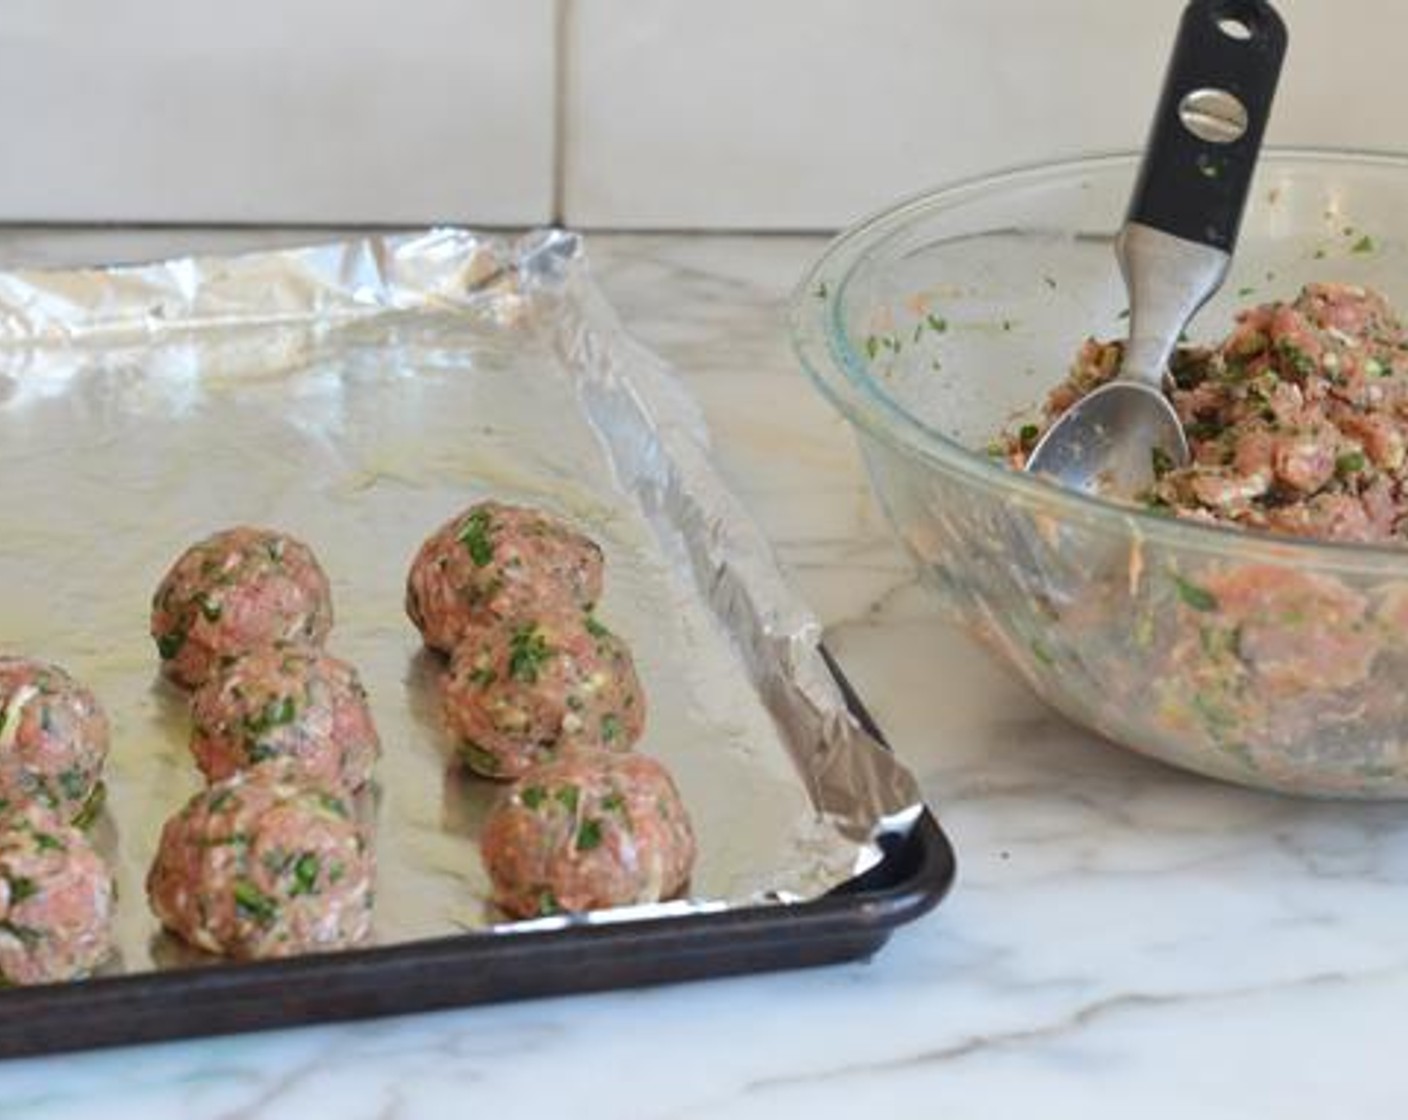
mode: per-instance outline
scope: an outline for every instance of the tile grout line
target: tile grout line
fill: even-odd
[[[552,176],[551,223],[557,226],[565,226],[566,176],[568,129],[567,120],[569,69],[569,42],[571,27],[571,0],[554,0],[554,70],[552,154]]]

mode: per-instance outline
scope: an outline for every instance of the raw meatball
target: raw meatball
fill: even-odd
[[[328,580],[309,547],[293,538],[268,529],[237,527],[214,534],[185,551],[162,580],[153,599],[151,633],[157,644],[164,673],[182,687],[193,688],[204,682],[218,659],[282,640],[320,647],[331,628],[333,618]]]
[[[421,546],[409,572],[405,608],[429,647],[449,654],[473,628],[541,609],[546,602],[563,602],[589,609],[601,597],[603,552],[592,540],[542,511],[486,501],[475,505],[444,525]]]
[[[27,985],[74,979],[88,974],[110,954],[115,891],[111,874],[82,832],[67,824],[50,809],[30,803],[0,817],[0,979],[9,984]]]
[[[67,822],[81,817],[96,800],[99,777],[109,746],[109,721],[92,693],[57,666],[17,656],[0,656],[0,810],[37,801],[53,809]]]
[[[238,656],[217,668],[192,698],[194,728],[190,747],[201,770],[210,781],[222,780],[236,771],[274,760],[284,761],[312,783],[353,791],[368,782],[379,751],[379,741],[363,686],[353,666],[326,653],[281,643]]]
[[[688,882],[695,854],[695,843],[688,816],[666,768],[650,757],[587,749],[530,770],[506,794],[487,817],[481,843],[482,859],[494,886],[496,903],[509,914],[520,917],[656,902],[678,895]]]
[[[200,949],[244,959],[278,957],[349,947],[363,940],[370,930],[373,892],[373,857],[342,796],[295,781],[275,765],[238,773],[198,794],[165,825],[147,884],[151,907],[166,928]]]
[[[446,722],[467,765],[485,777],[512,778],[567,747],[604,747],[625,752],[642,736],[646,704],[629,652],[624,643],[587,613],[574,606],[554,606],[531,616],[500,621],[475,631],[457,648],[442,689]]]

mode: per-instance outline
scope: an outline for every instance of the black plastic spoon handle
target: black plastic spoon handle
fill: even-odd
[[[1126,220],[1141,223],[1185,239],[1231,252],[1236,238],[1287,45],[1286,26],[1266,0],[1191,0],[1184,11]]]

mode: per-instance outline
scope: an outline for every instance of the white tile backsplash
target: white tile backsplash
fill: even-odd
[[[0,219],[75,220],[384,223],[464,220],[485,223],[528,223],[549,220],[552,211],[555,65],[554,0],[106,0],[6,0],[0,11],[0,127],[7,169],[0,177]]]
[[[649,227],[822,228],[845,224],[903,194],[987,170],[1075,153],[1137,147],[1143,140],[1182,3],[1177,0],[717,0],[574,0],[569,23],[563,199],[568,222],[584,226]],[[1280,0],[1292,43],[1268,141],[1408,149],[1408,123],[1392,90],[1408,28],[1408,6],[1393,0]]]
[[[1137,147],[1147,127],[1181,0],[246,0],[6,0],[0,7],[0,123],[7,172],[0,176],[0,221],[464,222],[527,225],[561,217],[574,226],[627,228],[832,228],[912,191],[997,168],[1083,152]],[[1397,0],[1278,0],[1291,28],[1291,48],[1269,139],[1276,142],[1408,150],[1408,126],[1393,90],[1408,29],[1408,6]]]

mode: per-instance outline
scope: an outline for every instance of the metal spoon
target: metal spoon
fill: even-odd
[[[1104,496],[1131,497],[1150,487],[1163,467],[1186,465],[1190,453],[1181,423],[1163,388],[1170,355],[1191,317],[1221,285],[1229,264],[1286,47],[1286,29],[1266,0],[1191,0],[1184,12],[1133,194],[1114,247],[1129,296],[1129,329],[1119,376],[1074,403],[1044,434],[1027,460],[1027,471],[1049,475],[1068,487]]]

